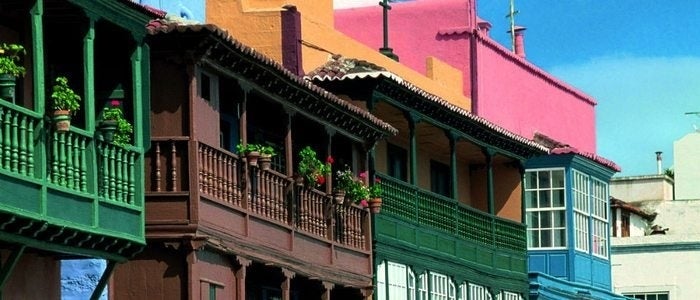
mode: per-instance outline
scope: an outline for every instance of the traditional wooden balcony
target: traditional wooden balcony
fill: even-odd
[[[311,268],[317,267],[342,268],[347,271],[363,274],[371,274],[370,258],[371,254],[370,217],[368,210],[355,205],[335,204],[331,196],[318,190],[295,186],[293,179],[274,170],[264,171],[258,168],[246,167],[245,159],[225,150],[185,137],[154,137],[146,171],[152,176],[147,184],[147,229],[150,237],[173,237],[188,231],[220,241],[223,247],[235,248],[239,253],[250,255],[279,256],[271,260],[299,260],[300,265],[306,265]]]
[[[480,211],[449,198],[428,191],[386,175],[378,173],[375,175],[380,178],[384,194],[381,214],[376,215],[376,238],[386,238],[412,242],[412,246],[421,248],[428,252],[432,251],[489,267],[511,271],[525,272],[526,234],[525,225]]]
[[[137,167],[141,162],[141,151],[132,147],[121,147],[99,141],[94,133],[73,127],[66,133],[55,132],[43,115],[0,99],[0,188],[7,194],[0,203],[0,226],[4,239],[32,247],[47,250],[96,256],[119,261],[129,257],[140,250],[145,243],[143,219],[142,169]]]

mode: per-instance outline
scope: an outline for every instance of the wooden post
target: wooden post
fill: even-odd
[[[246,287],[246,276],[247,268],[252,262],[251,260],[238,256],[237,255],[236,260],[240,266],[235,272],[236,288],[236,299],[241,300],[246,300],[246,295],[245,291]]]
[[[282,268],[282,271],[284,278],[281,284],[282,296],[282,300],[290,300],[291,279],[295,276],[295,273],[291,271],[284,268]]]
[[[323,294],[322,295],[321,300],[331,300],[331,292],[334,287],[334,284],[332,283],[323,281],[322,283],[324,290]]]

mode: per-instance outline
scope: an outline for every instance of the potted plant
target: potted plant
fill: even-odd
[[[109,107],[106,107],[103,111],[102,116],[102,120],[100,123],[100,129],[104,140],[119,146],[125,146],[131,142],[131,135],[133,132],[133,126],[124,116],[120,101],[116,100],[112,100]]]
[[[250,144],[245,144],[241,141],[236,147],[238,155],[245,155],[249,166],[256,167],[258,166],[258,160],[260,156],[260,145],[256,144],[248,143]]]
[[[325,176],[330,175],[331,173],[331,165],[333,162],[332,156],[328,156],[325,163],[318,159],[315,151],[309,146],[305,146],[299,153],[298,174],[309,187],[319,187],[325,183]]]
[[[261,169],[264,171],[270,170],[272,157],[277,154],[272,146],[265,146],[261,145],[258,147],[260,154],[260,158],[259,158]]]
[[[20,55],[27,53],[22,45],[14,44],[9,44],[3,43],[0,47],[0,98],[1,98],[7,101],[14,101],[15,95],[16,78],[24,75],[26,71],[24,67],[18,64],[20,60]]]
[[[382,199],[383,190],[382,189],[381,180],[375,177],[374,184],[369,187],[369,201],[368,205],[372,213],[378,213],[381,211]]]
[[[347,165],[344,170],[336,172],[336,191],[344,191],[345,196],[350,202],[354,202],[364,207],[367,207],[367,201],[370,197],[370,190],[365,181],[367,173],[365,172],[360,173],[359,176],[355,176]],[[343,202],[340,200],[339,204]],[[339,202],[339,199],[335,200]]]
[[[80,103],[81,97],[75,93],[69,85],[67,77],[60,76],[55,79],[51,96],[53,102],[52,107],[54,111],[53,114],[53,121],[58,132],[64,132],[69,130],[71,117],[80,107]]]

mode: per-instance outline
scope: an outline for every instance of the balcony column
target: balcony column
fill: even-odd
[[[248,96],[253,87],[247,82],[240,80],[239,83],[243,91],[243,98],[240,104],[239,132],[239,135],[241,140],[241,144],[247,145],[247,130],[248,132],[247,123],[247,104]],[[244,209],[248,209],[248,198],[251,191],[251,173],[246,162],[243,168],[243,176],[245,184],[241,199],[241,207]],[[241,157],[239,157],[240,161],[242,161]]]
[[[405,116],[408,122],[409,128],[409,149],[410,165],[409,182],[414,185],[418,185],[417,157],[417,148],[416,127],[417,123],[421,121],[420,117],[415,113],[411,112],[407,112]]]
[[[331,300],[331,292],[334,287],[334,284],[332,283],[323,281],[322,283],[324,291],[323,292],[321,298],[321,300]]]
[[[144,57],[147,61],[149,55],[147,47],[142,40],[137,40],[135,48],[131,56],[132,82],[133,115],[134,133],[134,145],[138,148],[143,148],[146,143],[150,143],[150,141],[145,141],[144,138],[150,135],[145,135],[146,131],[150,129],[150,125],[144,121],[144,108],[150,113],[150,105],[146,96],[149,86],[143,86],[143,78],[148,76],[148,73],[144,74],[145,69],[144,64]],[[144,174],[142,172],[138,174]],[[92,121],[94,122],[94,117]]]
[[[293,279],[295,275],[295,273],[289,270],[282,268],[282,271],[284,278],[281,284],[282,300],[291,300],[290,294],[291,284],[291,279]]]
[[[293,164],[293,140],[292,123],[292,119],[297,112],[289,108],[285,107],[286,120],[285,147],[285,163],[286,175],[290,177],[294,175]]]
[[[42,115],[45,113],[45,99],[44,52],[43,16],[44,10],[43,0],[36,0],[34,5],[31,10],[31,15],[32,37],[33,41],[32,48],[32,56],[33,66],[32,64],[33,82],[34,106],[36,112]]]
[[[246,287],[246,278],[247,268],[252,262],[251,260],[238,256],[237,255],[236,260],[239,265],[239,267],[235,272],[236,295],[236,299],[246,299],[245,289]]]
[[[332,140],[334,136],[336,133],[335,129],[332,128],[326,125],[325,130],[327,137],[326,153],[326,157],[331,156],[332,154]],[[331,174],[326,175],[326,187],[325,192],[330,195],[332,192],[333,185],[332,182],[332,171]],[[323,162],[325,163],[326,159],[327,158],[323,158]]]
[[[520,176],[521,181],[520,182],[521,207],[521,221],[523,224],[527,224],[526,221],[526,208],[527,210],[526,204],[525,197],[526,199],[525,192],[525,169],[524,165],[525,161],[521,160],[520,160],[516,163],[518,163],[518,169]]]
[[[495,215],[494,187],[493,169],[493,165],[492,161],[495,154],[495,150],[488,148],[483,148],[482,150],[484,154],[486,162],[487,173],[486,188],[487,194],[488,214]]]
[[[458,182],[457,157],[456,144],[458,140],[458,136],[456,132],[452,130],[448,130],[445,132],[449,141],[450,149],[450,169],[451,185],[451,189],[450,194],[453,199],[459,201],[458,194]]]
[[[93,129],[95,125],[95,114],[93,113],[95,110],[95,80],[94,51],[95,29],[95,24],[98,17],[87,11],[86,12],[88,19],[88,28],[85,33],[83,40],[84,82],[84,88],[83,103],[85,114],[84,113],[85,121],[85,129],[89,131]]]

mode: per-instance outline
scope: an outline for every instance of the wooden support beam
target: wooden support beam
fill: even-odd
[[[115,268],[116,264],[116,262],[111,260],[106,263],[107,264],[106,268],[101,277],[90,298],[90,300],[97,300],[99,299],[102,292],[106,286]]]
[[[7,281],[22,255],[27,245],[18,245],[11,254],[6,260],[3,264],[3,266],[0,270],[0,291],[4,290],[4,285]]]

